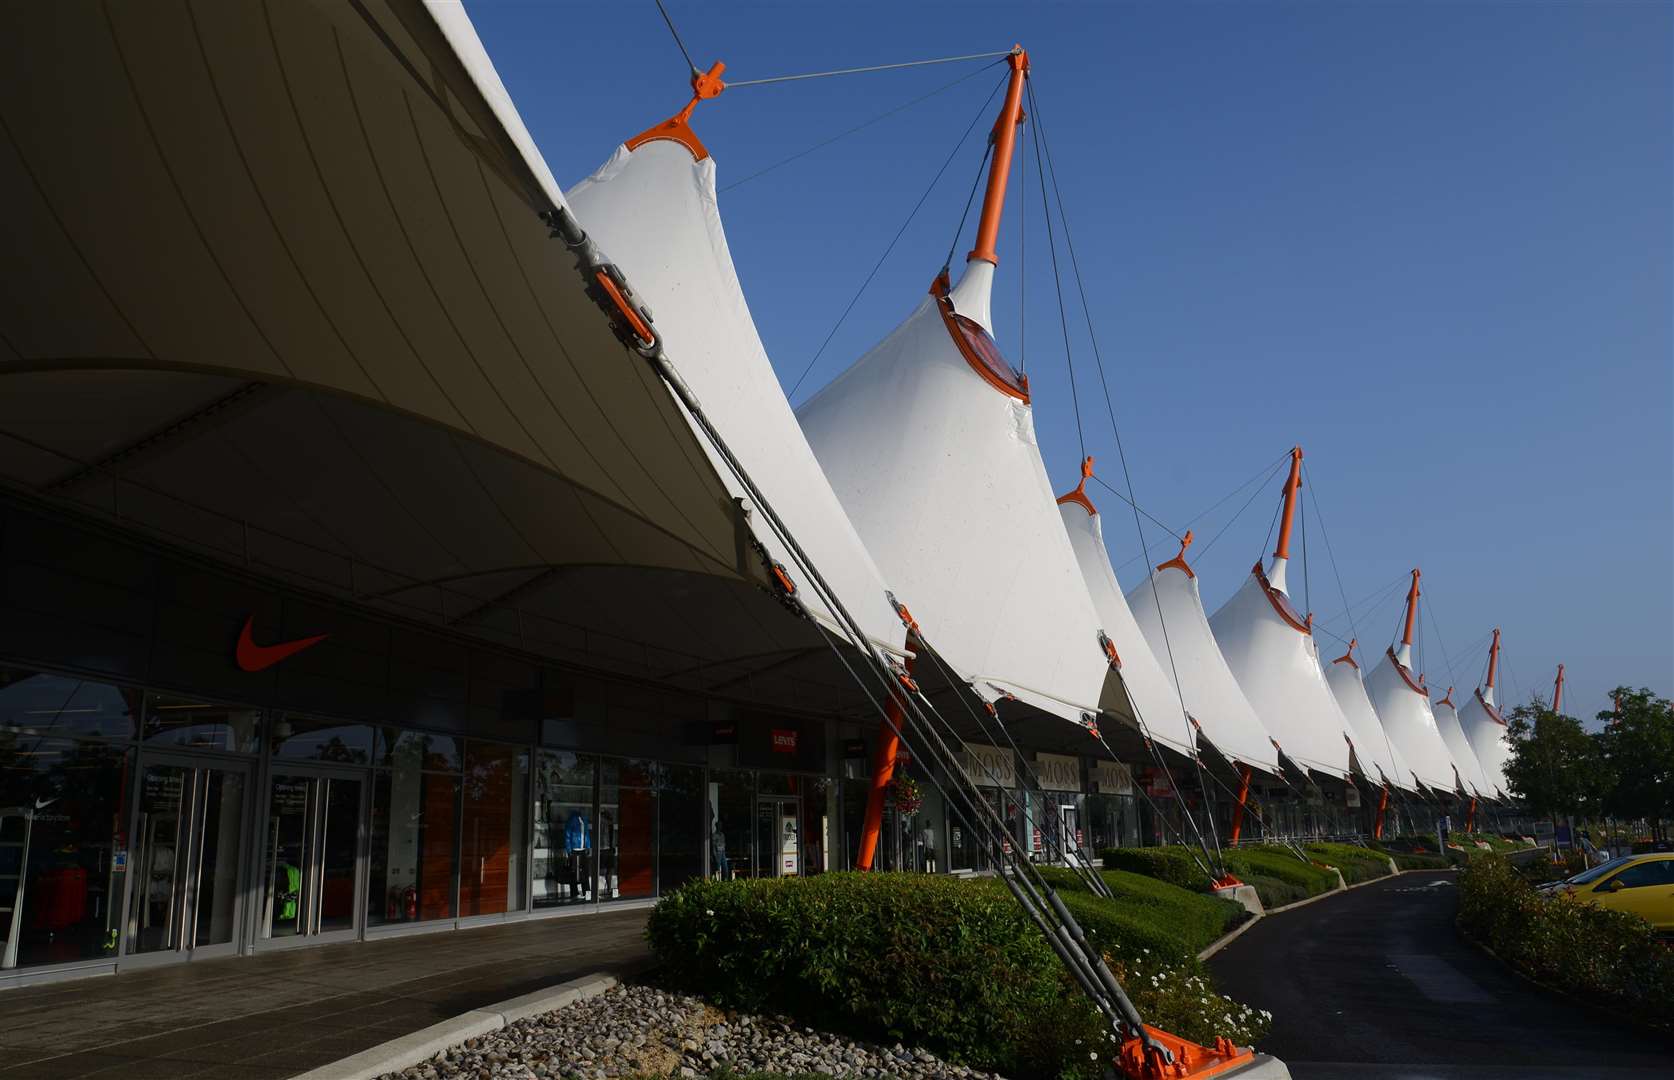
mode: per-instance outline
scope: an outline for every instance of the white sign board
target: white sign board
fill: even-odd
[[[1095,790],[1100,794],[1111,794],[1132,795],[1134,790],[1132,773],[1126,765],[1116,761],[1099,761],[1094,764],[1090,777]]]
[[[966,751],[960,758],[961,767],[970,783],[980,786],[997,787],[1009,790],[1016,787],[1015,759],[1011,749],[976,743],[966,743]]]
[[[1070,791],[1079,792],[1081,788],[1079,758],[1069,755],[1062,755],[1040,752],[1036,754],[1037,773],[1042,790]]]

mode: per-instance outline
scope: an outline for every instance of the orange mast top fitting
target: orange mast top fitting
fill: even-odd
[[[708,151],[689,126],[690,118],[698,102],[716,97],[726,88],[721,76],[725,69],[725,64],[718,61],[706,72],[694,72],[691,79],[693,97],[681,111],[669,119],[654,126],[626,141],[624,145],[630,152],[647,142],[661,139],[676,142],[686,147],[697,162],[709,157]]]
[[[967,262],[979,259],[998,266],[996,247],[1010,169],[1016,142],[1017,129],[1023,120],[1022,97],[1024,83],[1029,71],[1028,55],[1020,45],[1015,45],[1007,60],[1011,73],[1005,101],[990,137],[994,150],[984,201],[973,250],[967,255]]]
[[[1336,658],[1332,663],[1347,663],[1358,670],[1359,666],[1353,657],[1353,651],[1357,644],[1357,638],[1351,638],[1345,653],[1340,657]]]
[[[1558,666],[1557,671],[1552,709],[1555,714],[1561,712],[1562,697],[1564,682],[1564,666],[1561,662]]]
[[[1285,485],[1283,511],[1277,547],[1274,553],[1275,558],[1288,560],[1290,543],[1298,492],[1301,485],[1300,470],[1303,453],[1300,446],[1294,446],[1291,452],[1291,463],[1289,475]]]
[[[1088,455],[1084,460],[1081,467],[1081,479],[1073,490],[1057,498],[1057,504],[1073,503],[1084,508],[1090,516],[1097,514],[1096,508],[1085,494],[1085,485],[1093,474],[1094,457]]]
[[[1195,578],[1195,574],[1185,560],[1185,553],[1193,542],[1193,531],[1189,529],[1182,538],[1180,551],[1174,558],[1158,565],[1155,570],[1160,571],[1172,568],[1176,568],[1182,571],[1190,578]]]
[[[1417,608],[1417,602],[1420,594],[1419,587],[1420,571],[1417,567],[1410,572],[1412,578],[1408,596],[1402,642],[1403,646],[1410,646],[1412,642],[1413,627]]]

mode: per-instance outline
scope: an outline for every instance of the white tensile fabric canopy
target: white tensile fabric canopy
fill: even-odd
[[[1271,735],[1238,684],[1221,653],[1204,610],[1195,574],[1181,565],[1165,565],[1126,594],[1126,600],[1136,622],[1172,683],[1176,674],[1189,713],[1201,725],[1206,738],[1224,754],[1240,762],[1279,775],[1282,767]]]
[[[1350,727],[1355,751],[1362,768],[1373,766],[1385,782],[1409,790],[1416,790],[1416,779],[1399,751],[1388,737],[1366,692],[1362,674],[1357,663],[1346,655],[1325,666],[1326,679]],[[1368,779],[1379,779],[1368,772]]]
[[[717,204],[715,160],[706,154],[699,161],[683,142],[654,138],[631,150],[622,145],[601,168],[566,194],[579,220],[622,270],[651,312],[670,356],[678,358],[678,370],[729,445],[843,605],[876,643],[900,652],[906,628],[887,600],[885,585],[809,447],[777,379],[754,324],[735,271]],[[762,521],[754,529],[773,556],[800,578],[796,563]],[[797,580],[799,593],[818,618],[835,627],[838,622],[805,581]],[[703,444],[736,497],[744,494],[708,443]]]
[[[1181,698],[1147,642],[1124,598],[1113,570],[1102,532],[1102,518],[1082,494],[1079,500],[1068,496],[1060,500],[1059,510],[1094,608],[1119,657],[1121,678],[1136,716],[1143,721],[1143,730],[1150,736],[1190,756],[1197,751],[1192,726],[1181,706]]]
[[[17,6],[0,41],[0,101],[8,133],[0,155],[0,481],[66,509],[337,598],[595,671],[808,709],[865,704],[812,623],[788,616],[771,592],[772,575],[749,543],[760,522],[746,520],[658,372],[616,336],[573,252],[540,216],[568,209],[459,4],[396,0],[273,3],[231,0],[201,5],[43,4]],[[349,647],[339,634],[311,655]]]
[[[929,294],[897,329],[798,409],[798,418],[830,482],[884,576],[923,628],[928,643],[983,694],[1010,693],[1043,710],[1079,722],[1102,705],[1110,667],[1099,640],[1100,624],[1059,515],[1035,437],[1032,409],[1027,402],[1002,391],[966,359],[953,335],[961,329],[993,351],[987,320],[993,266],[974,260],[947,301]]]
[[[1284,754],[1299,765],[1343,779],[1351,774],[1348,725],[1322,672],[1313,635],[1296,616],[1283,592],[1271,584],[1258,564],[1242,587],[1211,617],[1210,624],[1227,665]]]
[[[1492,798],[1497,797],[1497,784],[1488,777],[1476,757],[1462,728],[1457,710],[1451,701],[1451,687],[1448,696],[1432,704],[1432,712],[1443,740],[1447,746],[1466,786],[1478,796]]]
[[[1393,649],[1388,649],[1383,659],[1366,679],[1367,693],[1390,741],[1397,746],[1422,783],[1436,791],[1451,792],[1458,789],[1462,778],[1439,732],[1427,692],[1413,675],[1408,664],[1397,658]]]
[[[1502,768],[1512,752],[1504,719],[1494,701],[1493,686],[1477,689],[1463,707],[1458,710],[1458,720],[1487,782],[1502,796],[1511,796]]]

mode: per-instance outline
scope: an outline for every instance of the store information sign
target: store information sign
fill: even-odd
[[[967,743],[965,753],[960,756],[961,768],[969,782],[978,786],[1003,788],[1009,790],[1016,786],[1015,760],[1011,748],[1001,748],[985,744]]]
[[[1071,755],[1060,755],[1041,752],[1036,754],[1036,765],[1039,782],[1043,790],[1070,791],[1079,792],[1081,788],[1080,767],[1079,758]]]
[[[1101,794],[1133,795],[1134,789],[1132,773],[1126,765],[1116,761],[1098,761],[1093,766],[1090,777],[1095,791]]]

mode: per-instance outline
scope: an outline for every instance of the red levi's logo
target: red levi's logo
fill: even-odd
[[[235,660],[241,670],[252,673],[266,669],[326,639],[330,634],[316,635],[274,645],[259,645],[254,642],[252,632],[254,618],[252,614],[247,619],[240,632],[235,651]]]
[[[771,734],[771,747],[773,752],[778,753],[793,754],[797,752],[798,738],[798,732],[791,729],[772,729]]]

